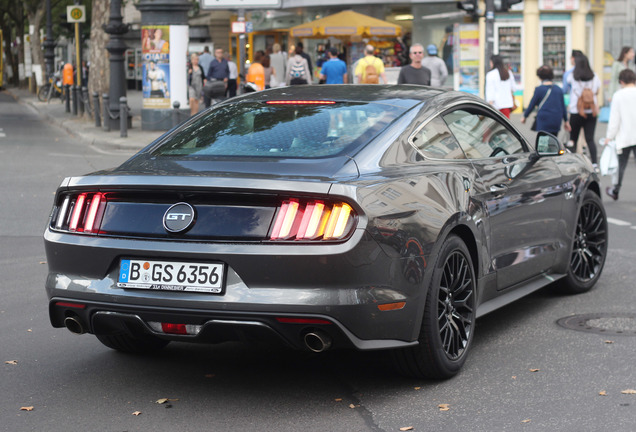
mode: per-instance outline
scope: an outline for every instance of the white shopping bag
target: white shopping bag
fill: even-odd
[[[601,155],[599,166],[600,171],[602,176],[612,176],[612,181],[615,185],[618,181],[618,159],[616,151],[615,141],[609,141],[604,147],[603,151]]]

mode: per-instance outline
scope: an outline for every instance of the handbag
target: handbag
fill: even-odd
[[[534,118],[534,120],[531,126],[531,130],[533,131],[537,131],[537,120],[538,112],[539,112],[550,95],[552,90],[552,85],[540,103],[538,109],[537,108],[537,113]]]

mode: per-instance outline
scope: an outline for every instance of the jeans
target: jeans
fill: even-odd
[[[570,121],[571,129],[570,138],[574,143],[574,151],[576,151],[579,136],[581,129],[583,129],[585,138],[590,155],[591,160],[593,164],[597,164],[597,149],[594,140],[594,136],[597,118],[589,113],[586,118],[578,114],[570,114]]]

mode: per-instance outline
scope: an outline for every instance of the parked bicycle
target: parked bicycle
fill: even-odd
[[[59,97],[62,101],[64,93],[61,80],[59,78],[56,73],[56,76],[49,78],[48,82],[43,85],[38,91],[38,99],[43,102],[48,102],[53,97]]]

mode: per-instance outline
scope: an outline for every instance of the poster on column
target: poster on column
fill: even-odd
[[[143,108],[154,109],[166,109],[171,107],[170,100],[170,26],[166,25],[142,26],[142,50],[143,64],[142,68],[143,78],[142,82],[143,102]]]
[[[479,28],[478,24],[461,24],[456,26],[457,38],[458,42],[454,46],[455,53],[457,59],[455,63],[457,69],[455,88],[461,91],[477,95],[479,94],[479,74],[480,70],[479,53]]]

